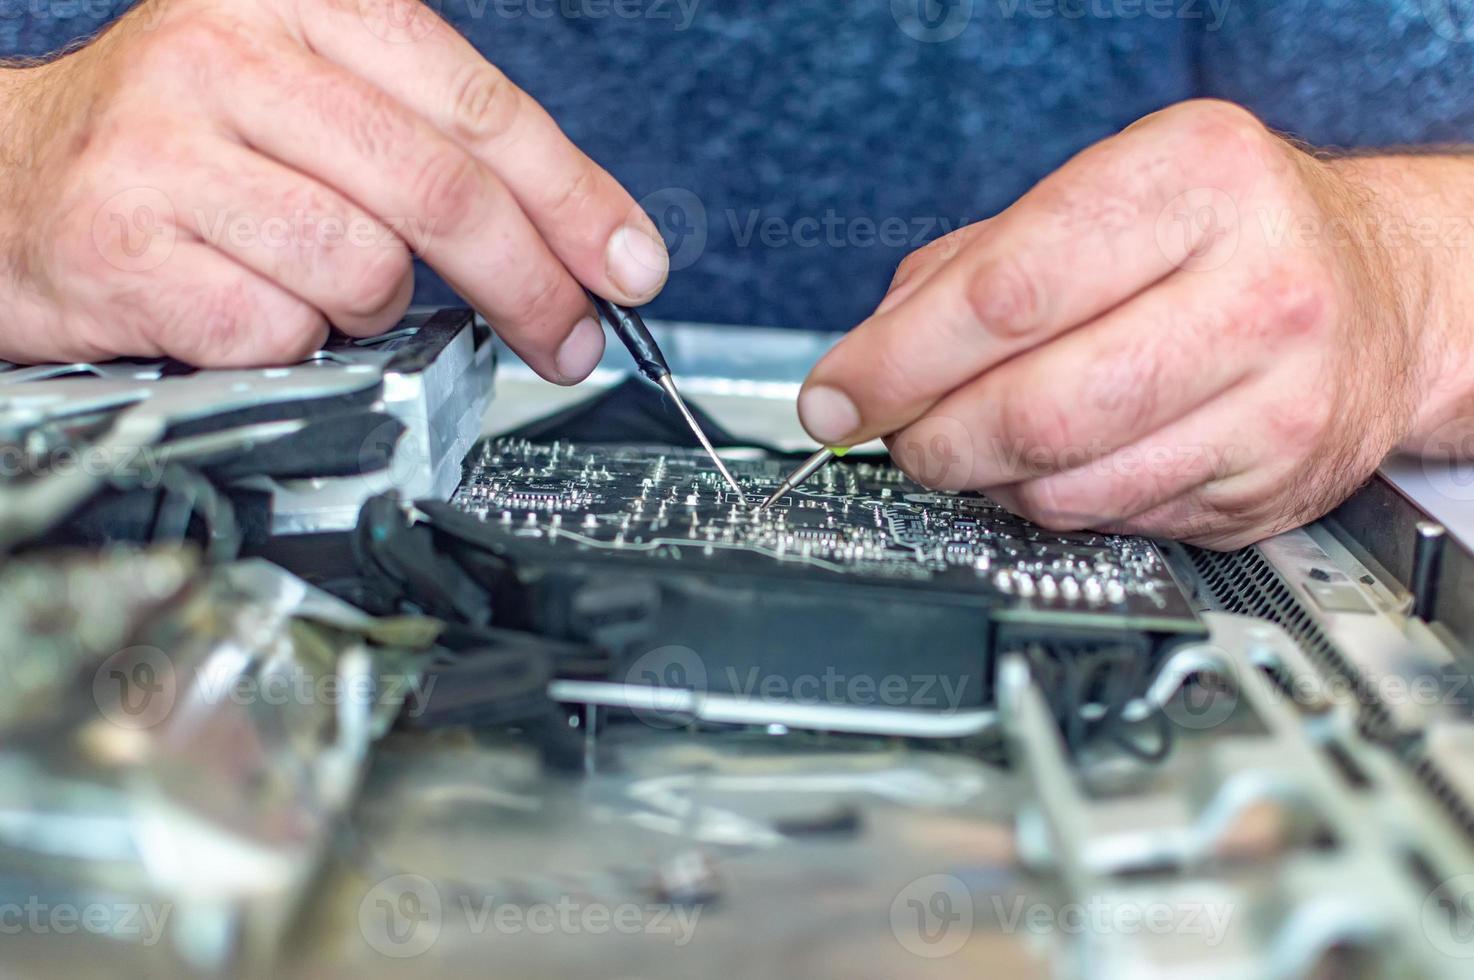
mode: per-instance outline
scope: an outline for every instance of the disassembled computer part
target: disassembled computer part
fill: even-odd
[[[644,673],[651,650],[685,648],[705,692],[733,694],[752,670],[789,675],[813,673],[840,660],[856,673],[918,663],[964,692],[953,708],[988,704],[993,653],[1037,643],[1074,654],[1117,649],[1140,661],[1143,679],[1164,649],[1203,630],[1156,546],[1145,540],[1094,534],[1058,534],[1029,525],[979,495],[944,495],[927,491],[887,464],[842,461],[768,511],[754,507],[781,482],[788,466],[781,458],[731,459],[730,467],[745,492],[739,499],[696,451],[497,440],[473,453],[451,505],[418,504],[437,527],[479,542],[509,563],[513,575],[497,596],[501,615],[525,628],[609,648],[625,672]]]
[[[0,547],[33,538],[105,492],[159,491],[178,467],[208,473],[213,491],[197,485],[175,497],[236,491],[259,502],[259,533],[281,535],[351,529],[364,499],[394,488],[412,496],[448,498],[493,392],[494,344],[466,309],[410,315],[397,330],[370,340],[339,339],[300,365],[257,370],[197,371],[167,360],[0,368]],[[94,523],[107,525],[106,539],[128,537],[130,522],[155,519],[159,508],[123,516],[116,510]]]

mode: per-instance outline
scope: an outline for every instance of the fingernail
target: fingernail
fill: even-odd
[[[605,347],[605,340],[603,330],[598,321],[589,316],[579,321],[559,348],[555,357],[556,368],[564,384],[574,384],[583,380],[591,374],[601,358]]]
[[[663,243],[644,230],[627,225],[616,230],[609,240],[606,249],[606,261],[608,274],[615,284],[633,299],[642,302],[654,297],[666,281],[669,271],[669,257]]]
[[[860,416],[853,402],[842,392],[835,388],[824,386],[815,386],[802,391],[798,400],[799,415],[804,428],[818,441],[827,445],[840,444],[860,427]]]

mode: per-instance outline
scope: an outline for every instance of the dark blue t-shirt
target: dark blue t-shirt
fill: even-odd
[[[844,330],[873,309],[903,255],[936,236],[999,211],[1075,152],[1153,110],[1195,95],[1225,97],[1254,109],[1271,125],[1317,144],[1366,147],[1468,141],[1474,131],[1474,0],[668,0],[430,0],[433,5],[548,109],[572,137],[639,197],[667,233],[673,256],[671,283],[653,308],[658,316]],[[105,0],[0,0],[0,53],[38,56],[94,31],[129,5]],[[450,297],[427,275],[417,296],[426,302]]]

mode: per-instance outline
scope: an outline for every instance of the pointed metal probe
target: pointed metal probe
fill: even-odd
[[[735,493],[745,502],[745,492],[721,460],[705,433],[677,390],[671,374],[668,372],[656,379],[656,383],[671,397],[679,411],[722,476]]]
[[[631,353],[640,372],[663,389],[670,397],[725,481],[745,504],[746,498],[745,492],[721,460],[699,423],[684,401],[675,385],[670,369],[663,355],[642,319],[635,310],[608,301],[590,292],[589,295],[600,315],[609,322],[615,334]]]
[[[761,513],[776,503],[785,495],[804,483],[834,459],[845,455],[850,449],[841,447],[824,447],[808,458],[785,479],[776,491],[759,505],[757,512]]]

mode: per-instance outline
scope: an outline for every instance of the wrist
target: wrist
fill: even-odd
[[[1360,300],[1363,308],[1349,313],[1371,319],[1370,329],[1389,333],[1394,340],[1389,353],[1402,359],[1397,374],[1410,411],[1395,433],[1397,449],[1422,455],[1432,432],[1460,414],[1474,411],[1474,332],[1460,311],[1468,308],[1464,299],[1474,299],[1474,170],[1467,161],[1443,156],[1351,157],[1326,163],[1344,189],[1346,206],[1356,212],[1363,234],[1358,236],[1359,256],[1371,296]]]
[[[34,336],[48,319],[40,314],[47,307],[43,300],[48,280],[34,248],[30,247],[31,201],[40,195],[57,191],[42,178],[46,168],[39,119],[44,119],[51,98],[42,76],[53,70],[53,64],[30,66],[0,65],[0,304],[8,311],[0,329],[0,359],[28,362],[33,358]]]

